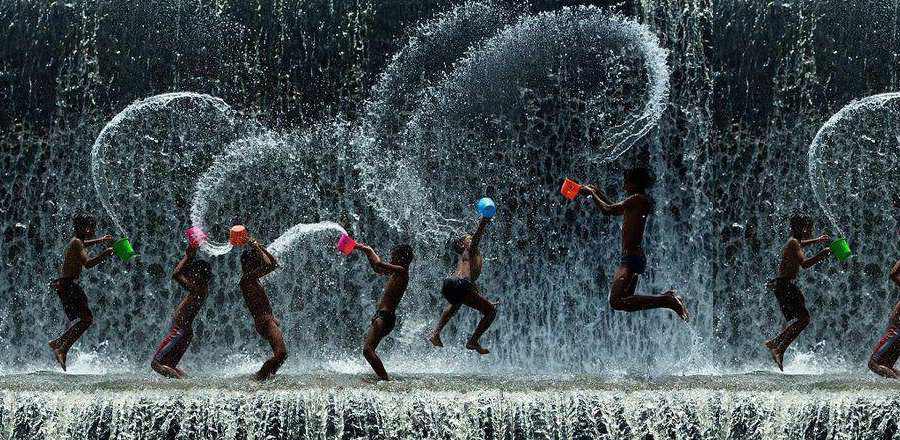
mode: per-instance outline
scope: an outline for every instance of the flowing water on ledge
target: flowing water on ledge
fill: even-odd
[[[282,376],[261,385],[244,376],[194,378],[181,382],[136,375],[80,376],[41,372],[33,374],[0,376],[0,435],[9,438],[136,438],[223,439],[304,438],[330,439],[377,438],[541,439],[562,438],[585,439],[608,438],[641,439],[660,438],[785,439],[896,438],[900,383],[845,375],[789,376],[760,373],[728,376],[636,377],[607,378],[595,376],[501,376],[409,375],[391,383],[373,383],[366,376],[323,374]]]

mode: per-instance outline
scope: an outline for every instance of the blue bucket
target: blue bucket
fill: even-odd
[[[491,218],[495,215],[496,211],[496,206],[492,199],[486,197],[479,200],[476,206],[476,209],[479,214],[486,218]]]

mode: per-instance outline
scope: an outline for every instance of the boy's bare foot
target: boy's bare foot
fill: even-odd
[[[391,378],[387,375],[383,376],[376,376],[378,377],[377,381],[391,381]]]
[[[477,352],[482,355],[484,355],[489,353],[491,352],[487,349],[482,347],[479,342],[473,342],[471,341],[466,344],[466,348]]]
[[[768,349],[773,360],[779,368],[779,370],[783,372],[783,352],[770,340],[764,341],[764,346]]]
[[[48,345],[54,353],[55,358],[57,362],[65,373],[66,370],[66,364],[67,352],[63,351],[59,345],[56,341],[49,341]]]
[[[155,361],[151,362],[151,368],[162,376],[175,379],[183,379],[183,375],[180,371],[176,369],[160,363]]]
[[[443,344],[439,334],[435,333],[434,333],[429,340],[433,346],[438,347],[443,347]]]
[[[680,318],[686,321],[689,319],[689,313],[681,297],[677,295],[677,291],[675,289],[666,291],[663,295],[671,298],[675,303],[675,307],[673,310],[678,314]]]

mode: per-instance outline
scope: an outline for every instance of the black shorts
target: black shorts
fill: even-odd
[[[475,285],[467,278],[449,277],[444,280],[441,293],[450,304],[455,305],[462,303],[465,297],[469,294],[475,292]]]
[[[381,319],[384,325],[380,334],[380,337],[384,337],[391,333],[394,328],[396,324],[396,313],[386,310],[380,309],[374,315],[372,319],[373,323],[377,319]]]
[[[620,265],[627,268],[635,274],[643,274],[646,268],[646,256],[634,256],[626,255],[621,257]]]
[[[805,305],[805,298],[795,284],[787,279],[777,278],[770,281],[769,284],[773,290],[782,312],[785,318],[790,321],[804,315],[809,315]]]
[[[82,319],[91,315],[87,297],[75,278],[60,278],[52,282],[51,285],[56,291],[61,301],[65,315],[70,322],[78,319]]]

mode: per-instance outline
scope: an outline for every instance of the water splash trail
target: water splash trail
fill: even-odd
[[[858,244],[880,239],[879,233],[889,233],[893,215],[891,201],[900,201],[900,116],[900,93],[895,92],[870,96],[850,103],[831,116],[821,127],[809,147],[807,155],[808,173],[815,198],[832,225],[842,238],[852,238]],[[876,233],[866,239],[869,230]],[[900,222],[900,217],[895,217],[893,223]]]
[[[91,149],[91,172],[95,190],[105,210],[121,234],[127,236],[126,219],[141,209],[156,209],[170,211],[183,203],[196,176],[212,162],[213,155],[233,139],[256,131],[258,127],[241,119],[237,113],[222,100],[205,94],[179,92],[158,95],[135,102],[116,115],[101,131]],[[176,218],[164,217],[169,222],[167,230],[179,230],[183,223]]]

